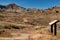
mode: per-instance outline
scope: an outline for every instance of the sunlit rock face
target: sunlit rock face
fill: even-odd
[[[10,4],[6,6],[7,8],[6,12],[7,11],[9,12],[13,12],[22,13],[24,10],[24,8],[16,5],[17,4]]]
[[[24,13],[25,10],[26,9],[15,4],[10,4],[6,6],[4,6],[0,5],[0,11],[12,12],[23,13]]]

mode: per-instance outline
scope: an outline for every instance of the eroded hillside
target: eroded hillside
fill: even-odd
[[[16,5],[14,4],[9,4],[8,6],[6,6],[7,8],[3,7],[2,9],[0,9],[0,28],[1,30],[0,30],[0,37],[9,37],[11,39],[10,37],[12,37],[12,39],[14,39],[13,37],[15,37],[18,38],[20,40],[19,38],[21,38],[21,40],[23,40],[24,39],[24,40],[59,40],[60,39],[59,33],[60,33],[59,31],[60,29],[59,29],[60,28],[60,25],[59,25],[60,23],[58,23],[58,35],[57,36],[55,36],[50,33],[50,26],[49,26],[49,22],[50,22],[56,19],[56,20],[60,20],[60,7],[57,6],[43,10],[35,9],[34,7],[33,9],[26,9],[26,8],[23,8]],[[16,10],[18,10],[17,12]],[[6,10],[6,9],[8,9]],[[12,11],[14,11],[12,12]],[[12,7],[12,8],[11,8]],[[3,8],[4,8],[4,9]],[[3,9],[3,10],[2,10]],[[8,10],[8,11],[7,11]],[[15,11],[14,10],[15,10]],[[3,39],[3,38],[2,39]],[[24,38],[25,38],[25,39]]]

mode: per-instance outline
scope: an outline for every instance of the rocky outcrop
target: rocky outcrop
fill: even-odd
[[[13,12],[22,13],[24,10],[24,8],[16,5],[17,4],[10,4],[6,6],[7,8],[6,12],[7,11],[9,12]]]

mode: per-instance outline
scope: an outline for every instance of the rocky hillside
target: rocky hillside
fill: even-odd
[[[60,39],[60,35],[59,37],[60,31],[59,32],[60,28],[60,23],[56,24],[58,25],[57,29],[58,27],[58,32],[57,36],[54,36],[54,35],[50,33],[50,29],[49,22],[54,21],[52,20],[56,20],[55,19],[60,21],[60,7],[58,6],[57,6],[43,10],[38,9],[34,8],[30,9],[32,8],[28,8],[28,9],[17,5],[15,4],[11,4],[4,6],[0,5],[0,37],[12,37],[13,40],[13,37],[17,36],[15,37],[20,38],[23,40],[24,39],[25,40],[25,39],[28,40],[59,40]],[[17,29],[17,30],[16,31],[16,29]],[[27,37],[27,35],[28,35],[28,36]],[[27,38],[28,39],[26,39],[26,38]]]

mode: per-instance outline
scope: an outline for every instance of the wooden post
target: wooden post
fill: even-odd
[[[57,26],[55,22],[54,27],[54,35],[58,34],[57,33]]]
[[[51,33],[53,33],[53,25],[51,25]]]

